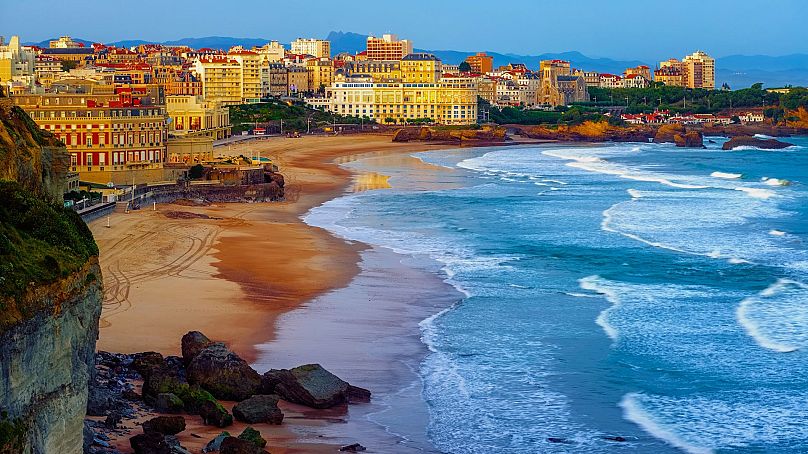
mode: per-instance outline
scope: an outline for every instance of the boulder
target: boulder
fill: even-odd
[[[371,391],[357,386],[349,385],[347,392],[347,396],[349,403],[353,403],[357,402],[366,403],[370,402],[371,398]]]
[[[353,443],[353,444],[340,447],[339,451],[344,452],[361,452],[366,451],[365,447],[358,443]]]
[[[703,139],[701,132],[695,131],[690,131],[682,135],[678,134],[674,135],[674,142],[677,147],[698,148],[704,148]]]
[[[793,144],[773,139],[762,139],[751,136],[739,136],[731,138],[731,139],[722,145],[722,150],[731,150],[742,146],[746,146],[764,149],[781,149],[793,146]]]
[[[238,437],[238,438],[252,443],[257,446],[261,448],[265,447],[267,443],[265,439],[261,435],[259,431],[251,427],[246,427],[243,431]]]
[[[163,357],[160,353],[154,352],[140,352],[132,355],[133,359],[130,368],[139,373],[142,377],[146,378],[151,371],[153,369],[162,365],[164,361]]]
[[[219,435],[209,442],[202,450],[203,454],[215,452],[219,452],[221,448],[221,445],[225,438],[230,437],[230,434],[225,431]]]
[[[340,404],[349,402],[352,395],[366,401],[370,399],[370,391],[361,388],[353,387],[325,369],[320,364],[309,364],[288,370],[272,370],[266,373],[262,381],[262,391],[273,392],[285,400],[314,408],[329,408]]]
[[[88,397],[86,414],[89,416],[106,416],[110,413],[120,408],[125,405],[116,395],[112,389],[96,386],[90,386],[88,392]]]
[[[274,395],[255,395],[239,403],[233,407],[233,415],[236,420],[252,424],[260,423],[281,424],[283,419],[283,414],[277,405],[278,397]]]
[[[191,452],[184,448],[176,437],[172,435],[167,435],[165,438],[165,442],[169,447],[171,454],[191,454]]]
[[[224,439],[221,445],[220,454],[260,454],[267,453],[262,448],[249,441],[234,437],[231,436]]]
[[[183,336],[181,340],[181,345],[182,357],[185,365],[188,365],[195,356],[205,348],[214,343],[202,333],[198,331],[190,331]]]
[[[684,137],[687,132],[684,125],[678,124],[664,124],[659,126],[653,139],[654,143],[675,143],[675,136],[678,135]]]
[[[186,424],[185,420],[183,416],[159,416],[143,422],[142,427],[144,433],[155,432],[165,435],[174,435],[185,430]]]
[[[182,371],[164,363],[150,370],[144,378],[142,392],[146,401],[151,403],[159,394],[166,393],[173,393],[179,397],[178,389],[182,388],[184,384],[187,388],[187,382]]]
[[[189,364],[187,371],[188,381],[199,386],[208,391],[217,399],[241,401],[256,393],[259,389],[261,384],[261,377],[240,357],[228,349],[221,343],[214,343],[200,351]]]
[[[160,393],[155,397],[153,404],[154,408],[160,412],[165,413],[178,413],[182,411],[184,406],[183,401],[179,397],[172,393]]]
[[[199,407],[198,414],[202,417],[204,424],[223,428],[232,425],[233,419],[224,407],[217,402],[208,400],[203,402]]]
[[[130,444],[135,454],[172,454],[170,446],[166,441],[165,435],[157,432],[151,432],[147,433],[139,434],[129,439]]]

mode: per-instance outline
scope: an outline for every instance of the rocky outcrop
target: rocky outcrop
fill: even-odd
[[[606,121],[587,121],[577,125],[560,125],[556,128],[540,126],[515,126],[523,136],[535,139],[566,141],[601,142],[646,142],[654,136],[654,129],[646,126],[632,126],[626,127],[613,125]]]
[[[92,259],[84,268],[59,281],[32,289],[22,298],[35,300],[42,309],[19,321],[0,335],[0,408],[25,428],[22,437],[24,452],[41,453],[82,453],[84,419],[88,396],[88,385],[93,369],[93,359],[102,299],[100,272],[96,259]]]
[[[660,126],[657,130],[653,140],[656,143],[674,143],[677,147],[704,148],[702,132],[696,131],[688,131],[683,124],[666,124]]]
[[[221,442],[220,454],[263,454],[267,452],[252,442],[235,437],[227,437]]]
[[[498,127],[483,127],[479,129],[441,129],[425,126],[418,128],[403,128],[396,131],[393,138],[393,142],[427,141],[432,142],[458,144],[456,145],[483,143],[500,143],[506,140],[506,129]]]
[[[773,139],[763,139],[751,136],[737,136],[739,137],[734,137],[722,145],[722,150],[732,150],[744,146],[753,147],[763,149],[781,149],[793,146],[793,144]]]
[[[13,180],[18,182],[27,190],[61,203],[66,186],[66,177],[70,163],[70,157],[63,145],[54,135],[39,128],[34,122],[20,107],[14,106],[10,98],[0,98],[0,180]]]
[[[351,402],[366,402],[370,400],[370,391],[351,385],[325,369],[320,364],[309,364],[286,370],[270,370],[262,378],[261,391],[267,394],[276,394],[284,400],[314,408],[329,408],[341,404]]]
[[[191,360],[187,370],[189,383],[197,385],[211,393],[217,399],[241,401],[251,396],[257,392],[261,384],[261,378],[258,373],[249,366],[246,362],[233,352],[229,350],[221,343],[214,343],[204,348]]]
[[[180,416],[159,416],[143,422],[142,426],[144,433],[155,432],[165,435],[174,435],[185,430],[186,424],[184,417]]]
[[[212,341],[199,331],[191,331],[184,335],[181,340],[181,349],[183,361],[186,365],[190,364],[191,360],[195,357],[205,348],[214,343]]]
[[[278,425],[282,423],[284,415],[278,407],[278,397],[273,395],[255,395],[239,403],[233,407],[233,415],[236,420],[252,424],[261,423],[265,423]]]

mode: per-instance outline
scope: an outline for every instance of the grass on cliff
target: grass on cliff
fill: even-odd
[[[22,297],[31,285],[50,283],[79,269],[93,256],[98,255],[98,249],[90,231],[78,214],[37,196],[21,187],[19,183],[12,181],[0,181],[0,332],[18,320],[32,316],[41,307],[28,307],[22,303]]]

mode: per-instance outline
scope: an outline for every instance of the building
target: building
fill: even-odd
[[[331,59],[331,50],[330,41],[326,40],[298,38],[291,43],[291,53],[296,54],[312,55],[317,58],[322,58]]]
[[[256,103],[260,102],[261,94],[261,69],[262,58],[257,52],[243,50],[231,52],[226,55],[238,62],[241,67],[241,79],[240,83],[241,95],[241,103]]]
[[[284,46],[276,41],[271,41],[263,46],[253,48],[253,50],[263,57],[265,62],[269,62],[273,63],[282,61],[285,55],[285,50]]]
[[[622,79],[622,88],[646,88],[650,85],[650,81],[642,75],[638,74],[629,74]]]
[[[319,59],[311,59],[306,61],[306,69],[308,73],[308,85],[312,91],[319,91],[332,84],[334,79],[334,66],[332,60],[325,58],[321,58]]]
[[[741,122],[746,123],[762,123],[764,120],[764,114],[761,112],[746,112],[738,116]]]
[[[656,82],[662,83],[667,86],[685,87],[685,79],[681,66],[665,66],[654,70],[654,78]]]
[[[308,72],[305,67],[295,66],[289,66],[287,69],[287,77],[288,89],[287,91],[289,96],[294,96],[312,91],[312,89],[309,85],[309,77]]]
[[[649,81],[652,80],[651,72],[649,67],[645,65],[641,65],[631,68],[627,68],[624,72],[622,77],[627,78],[632,75],[638,75],[644,78]]]
[[[286,66],[281,63],[269,63],[261,67],[262,97],[266,98],[270,96],[279,97],[289,95],[288,72]]]
[[[577,102],[588,102],[590,98],[587,90],[587,86],[583,76],[579,74],[572,74],[569,61],[559,60],[544,60],[540,62],[540,76],[541,80],[540,87],[537,94],[537,103],[551,106],[568,105]]]
[[[225,105],[242,104],[242,66],[236,59],[226,56],[210,55],[197,58],[193,64],[193,70],[199,78],[202,84],[202,95],[208,101],[217,102]]]
[[[402,58],[400,62],[401,74],[401,80],[406,83],[435,83],[442,77],[442,67],[441,60],[432,54],[424,53],[410,53]]]
[[[374,82],[393,81],[401,81],[401,64],[400,60],[383,61],[381,60],[363,60],[361,61],[345,62],[344,69],[346,76],[358,75],[370,76]]]
[[[685,57],[682,61],[686,76],[686,86],[689,88],[700,88],[710,90],[715,89],[715,60],[702,51],[698,51]]]
[[[76,85],[66,84],[59,87],[57,93],[19,95],[12,98],[15,103],[24,109],[41,128],[55,134],[66,146],[71,155],[71,171],[79,173],[81,181],[103,184],[131,184],[133,177],[137,182],[160,181],[164,179],[162,168],[166,158],[165,142],[167,138],[165,102],[163,88],[156,86],[126,86],[116,87],[85,82]]]
[[[62,49],[73,48],[81,48],[86,47],[81,43],[73,41],[70,36],[62,36],[56,40],[51,40],[49,43],[49,48],[58,48]]]
[[[207,137],[217,140],[231,136],[232,125],[230,124],[229,109],[213,102],[205,101],[201,96],[187,95],[168,95],[166,99],[166,113],[168,117],[168,134],[177,137]]]
[[[452,75],[459,74],[460,70],[459,65],[451,65],[444,63],[442,63],[441,67],[441,71],[442,75]]]
[[[621,76],[605,73],[600,74],[599,81],[599,87],[608,89],[623,88],[623,84]]]
[[[7,45],[0,37],[0,84],[9,85],[8,82],[15,82],[24,87],[29,88],[33,87],[36,64],[36,58],[34,53],[20,44],[20,40],[18,36],[12,36]]]
[[[489,73],[493,71],[493,57],[488,55],[484,52],[480,52],[475,55],[469,56],[465,59],[465,62],[468,63],[471,68],[471,72],[481,74],[485,74]]]
[[[376,83],[368,76],[345,77],[340,73],[332,86],[326,89],[326,96],[331,102],[327,104],[320,102],[320,105],[338,114],[369,118],[380,122],[402,124],[418,119],[428,119],[437,123],[451,125],[465,125],[477,123],[477,96],[478,90],[475,78],[457,77],[444,77],[434,83],[405,83],[401,82],[389,83]]]
[[[367,54],[366,56],[368,60],[401,60],[407,55],[413,53],[413,45],[411,41],[407,40],[399,40],[396,35],[389,34],[385,34],[380,38],[372,36],[368,36],[367,41]]]

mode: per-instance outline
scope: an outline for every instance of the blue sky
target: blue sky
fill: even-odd
[[[111,42],[122,39],[139,39],[161,41],[187,37],[222,36],[266,38],[287,42],[299,36],[323,37],[333,30],[350,31],[364,34],[392,32],[413,40],[417,48],[473,51],[482,50],[527,54],[576,50],[590,56],[653,61],[702,49],[717,57],[735,54],[781,55],[808,52],[808,28],[804,25],[808,12],[808,0],[682,0],[659,2],[652,0],[552,0],[461,1],[419,0],[392,1],[256,0],[231,1],[144,0],[121,2],[114,0],[2,0],[4,4],[0,10],[0,35],[20,35],[23,41],[38,41],[65,34],[90,40]]]

